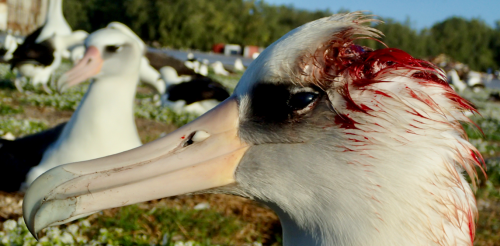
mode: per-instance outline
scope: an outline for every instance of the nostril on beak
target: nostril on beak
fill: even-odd
[[[191,145],[196,142],[200,142],[208,138],[210,135],[208,132],[204,131],[194,131],[189,135],[183,145],[183,147],[187,147],[187,146]]]

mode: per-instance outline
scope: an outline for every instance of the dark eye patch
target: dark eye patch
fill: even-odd
[[[105,47],[106,52],[114,53],[118,51],[121,47],[122,46],[116,45],[109,45]]]

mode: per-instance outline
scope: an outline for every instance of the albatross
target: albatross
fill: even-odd
[[[72,30],[65,19],[62,10],[62,0],[50,0],[46,19],[44,25],[39,28],[27,36],[23,43],[17,47],[13,54],[13,58],[10,62],[12,68],[18,69],[15,85],[19,91],[23,92],[22,82],[26,80],[26,77],[31,78],[33,85],[42,84],[44,89],[48,94],[52,91],[48,88],[47,84],[52,73],[57,69],[61,62],[61,57],[69,58],[69,53],[68,48],[86,39],[87,33],[83,31],[72,32]]]
[[[217,192],[247,197],[266,204],[276,212],[283,224],[283,245],[473,245],[477,210],[473,192],[465,178],[465,172],[474,179],[475,166],[481,163],[481,155],[467,140],[460,122],[469,120],[463,113],[475,109],[450,88],[442,71],[430,63],[413,57],[401,50],[390,48],[374,50],[354,44],[358,38],[377,38],[381,33],[367,25],[373,20],[359,12],[354,12],[323,18],[294,29],[264,50],[245,72],[231,97],[199,118],[164,137],[129,151],[93,160],[63,165],[46,172],[35,181],[25,195],[23,206],[24,218],[29,229],[35,237],[43,228],[68,222],[105,209],[181,194],[199,192]]]
[[[12,156],[1,166],[6,166],[15,171],[18,177],[24,172],[27,186],[44,172],[54,167],[65,163],[92,159],[118,153],[142,145],[135,125],[133,108],[136,89],[139,79],[140,58],[144,50],[133,39],[119,30],[108,28],[96,31],[84,41],[87,48],[85,55],[77,65],[62,76],[59,82],[59,87],[64,90],[88,79],[93,78],[89,87],[80,104],[70,119],[66,124],[35,138],[23,139],[11,142],[6,141],[0,142],[0,156]],[[16,149],[21,147],[26,151],[35,151],[43,153],[42,157],[34,158],[17,154]],[[13,184],[5,184],[2,181],[0,189],[12,189]],[[23,179],[16,182],[18,187]],[[26,173],[27,167],[33,167]],[[22,163],[21,167],[16,163]]]

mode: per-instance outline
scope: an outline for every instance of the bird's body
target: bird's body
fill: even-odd
[[[334,15],[311,22],[293,30],[265,49],[246,70],[232,96],[211,111],[163,138],[127,152],[90,161],[65,165],[48,172],[35,182],[25,197],[23,209],[28,228],[35,233],[48,226],[67,222],[103,209],[180,194],[195,192],[218,192],[243,196],[265,203],[277,213],[283,223],[283,245],[334,245],[338,246],[367,245],[473,245],[477,210],[472,190],[464,177],[464,171],[474,179],[476,165],[481,163],[481,155],[467,140],[460,122],[469,120],[463,112],[476,110],[450,88],[442,71],[428,62],[416,59],[401,50],[387,48],[375,51],[353,43],[357,38],[377,38],[381,32],[362,24],[372,22],[359,12]],[[66,208],[55,213],[54,208]]]
[[[211,109],[230,96],[226,88],[218,82],[208,77],[200,76],[178,76],[176,70],[168,66],[161,68],[160,70],[161,78],[166,84],[166,92],[162,97],[162,104],[173,109],[175,112],[187,112],[200,115]]]
[[[13,140],[0,139],[0,160],[2,160],[0,166],[3,171],[9,178],[0,179],[0,190],[8,192],[18,191],[21,185],[26,180],[26,175],[31,168],[39,164],[45,151],[49,148],[48,147],[58,139],[66,123],[64,123],[46,131]]]
[[[94,81],[90,86],[82,101],[63,130],[60,137],[47,149],[39,165],[31,169],[26,180],[28,184],[32,182],[40,175],[53,167],[66,163],[87,160],[109,155],[137,147],[141,145],[134,119],[133,104],[137,83],[126,82],[124,77],[113,78],[107,81],[103,80]]]
[[[213,69],[215,74],[227,76],[230,74],[224,67],[222,63],[223,62],[217,61],[211,65]]]
[[[54,36],[40,43],[26,44],[21,45],[14,53],[13,59],[10,62],[12,68],[17,68],[18,72],[16,80],[16,86],[19,88],[20,79],[25,78],[31,78],[32,84],[36,86],[42,84],[47,92],[50,92],[47,86],[50,78],[54,72],[61,64],[63,56],[67,49],[80,43],[87,37],[88,33],[81,31],[75,31],[69,35],[63,36]]]
[[[157,70],[160,71],[160,69],[166,66],[172,67],[177,73],[180,76],[186,75],[187,76],[196,76],[197,74],[193,69],[189,68],[180,60],[168,55],[163,52],[157,52],[150,51],[146,52],[145,57],[147,58],[151,65],[153,67]]]

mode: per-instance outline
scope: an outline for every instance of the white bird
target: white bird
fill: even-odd
[[[23,203],[23,214],[28,228],[35,235],[46,227],[64,223],[105,209],[192,192],[219,192],[247,197],[266,204],[278,214],[283,228],[283,245],[342,245],[359,246],[400,245],[471,246],[474,239],[477,210],[473,192],[464,176],[466,171],[474,181],[475,168],[481,161],[481,155],[467,140],[460,121],[470,121],[462,112],[475,109],[450,88],[442,71],[428,62],[416,59],[401,50],[388,48],[374,51],[353,43],[360,38],[376,38],[381,33],[368,25],[372,20],[358,12],[334,15],[311,22],[293,30],[265,49],[247,69],[231,97],[201,117],[162,138],[132,150],[99,159],[64,165],[49,171],[36,180],[26,194]]]
[[[201,64],[200,65],[198,73],[204,76],[208,76],[208,67],[209,61],[207,59],[203,59]]]
[[[237,71],[244,71],[245,69],[244,65],[243,64],[241,59],[237,58],[234,63],[234,69]]]
[[[161,95],[165,93],[166,87],[164,82],[161,78],[160,74],[155,68],[150,65],[148,58],[143,55],[141,57],[139,77],[140,81],[145,83],[151,86]],[[146,45],[140,37],[135,34],[129,27],[122,23],[118,22],[112,22],[106,26],[107,28],[116,29],[121,31],[127,35],[131,38],[136,41],[136,42],[143,51],[143,54],[145,54],[147,49]]]
[[[218,82],[204,76],[202,70],[205,70],[205,74],[208,74],[207,60],[204,60],[197,73],[186,67],[178,60],[165,54],[151,53],[146,53],[144,50],[145,55],[141,57],[141,63],[139,75],[141,81],[150,85],[156,89],[161,96],[161,102],[163,106],[169,107],[179,113],[186,112],[201,115],[214,107],[229,96],[227,89]],[[120,30],[136,41],[142,49],[146,49],[146,45],[139,36],[138,36],[127,26],[122,23],[116,22],[112,22],[106,27],[110,28]],[[153,59],[155,66],[151,65],[149,59]],[[159,72],[156,67],[161,67]],[[179,77],[178,70],[182,73]],[[174,65],[177,69],[173,68]]]
[[[210,110],[229,97],[229,93],[223,85],[216,81],[208,77],[200,76],[179,76],[174,68],[167,66],[160,69],[161,77],[166,84],[166,92],[161,99],[163,106],[166,106],[178,113],[191,113],[196,115],[200,115]]]
[[[134,119],[133,104],[137,85],[139,80],[140,58],[144,51],[133,38],[117,29],[105,28],[92,33],[85,41],[87,49],[85,55],[77,65],[60,78],[59,85],[62,90],[91,78],[93,79],[85,96],[58,138],[44,153],[40,164],[29,171],[26,180],[28,185],[44,172],[54,167],[65,163],[92,159],[121,152],[141,145]]]
[[[14,51],[16,50],[20,43],[18,43],[18,39],[14,37],[11,33],[8,33],[4,38],[2,45],[2,49],[5,53],[3,55],[3,61],[8,61],[11,59],[12,59]]]
[[[483,79],[481,73],[474,71],[469,71],[467,75],[467,79],[466,83],[475,93],[480,92],[483,88],[484,90],[484,84]]]
[[[222,63],[223,62],[217,61],[213,63],[211,65],[213,69],[215,74],[227,76],[229,75],[229,73],[224,67]]]
[[[51,93],[51,91],[48,87],[47,83],[54,72],[60,65],[63,57],[70,47],[75,46],[82,43],[84,39],[88,36],[88,33],[84,31],[79,30],[67,35],[56,35],[45,40],[40,43],[24,43],[15,50],[12,60],[10,60],[11,68],[17,68],[18,72],[16,77],[15,84],[18,90],[22,91],[22,83],[26,82],[26,78],[31,78],[31,83],[35,86],[41,84],[47,93]],[[29,37],[26,40],[33,38]]]
[[[195,58],[193,53],[188,53],[187,56],[187,60],[184,62],[185,66],[193,70],[197,73],[199,73],[200,65],[201,65],[199,61]]]
[[[467,88],[467,84],[461,80],[456,70],[454,68],[447,73],[447,75],[449,83],[453,85],[459,92],[463,91]]]
[[[62,0],[50,0],[46,19],[44,25],[40,28],[40,32],[34,41],[35,43],[39,43],[50,38],[54,36],[62,36],[69,35],[73,32],[71,28],[64,17],[62,10]]]
[[[76,45],[72,47],[69,48],[70,53],[70,58],[73,64],[76,65],[84,56],[86,49],[84,45],[82,44],[78,45]]]

